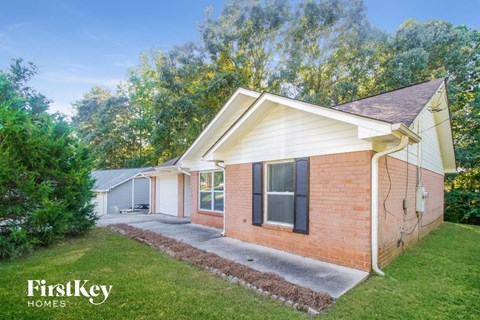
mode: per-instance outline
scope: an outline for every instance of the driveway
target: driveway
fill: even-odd
[[[262,272],[273,272],[279,275],[289,282],[320,292],[327,292],[333,297],[337,298],[367,278],[369,274],[366,272],[321,261],[250,243],[231,238],[221,236],[221,230],[190,223],[186,220],[159,214],[152,215],[134,214],[109,214],[98,221],[97,226],[104,226],[117,223],[123,223],[157,233],[186,243],[203,250],[214,253],[221,257],[243,264]]]

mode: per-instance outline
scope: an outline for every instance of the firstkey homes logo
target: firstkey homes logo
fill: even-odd
[[[89,284],[90,280],[77,280],[69,281],[64,284],[47,284],[46,280],[27,280],[27,297],[60,298],[59,300],[44,300],[39,298],[27,301],[28,306],[43,307],[66,307],[67,301],[63,298],[70,297],[82,297],[87,298],[90,303],[94,305],[99,305],[104,303],[108,298],[111,290],[113,286]]]

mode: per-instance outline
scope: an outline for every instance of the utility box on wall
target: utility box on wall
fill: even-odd
[[[425,206],[426,198],[428,197],[428,193],[425,188],[425,187],[418,186],[416,192],[416,211],[420,213],[424,213],[425,211]]]

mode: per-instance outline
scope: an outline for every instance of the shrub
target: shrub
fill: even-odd
[[[480,193],[464,190],[455,189],[451,191],[445,192],[445,214],[444,216],[446,221],[474,224],[480,225]]]
[[[90,174],[92,162],[87,150],[74,135],[68,123],[59,114],[51,115],[47,113],[48,101],[44,96],[33,91],[26,86],[26,82],[35,72],[34,66],[25,67],[18,61],[14,61],[12,71],[8,73],[0,71],[0,258],[17,256],[39,245],[48,245],[68,235],[81,234],[94,226],[96,218],[93,212],[91,188],[93,184]]]

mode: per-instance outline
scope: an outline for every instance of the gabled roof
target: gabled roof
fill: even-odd
[[[435,108],[446,89],[445,77],[416,84],[332,107],[326,107],[305,102],[266,92],[261,93],[241,88],[237,90],[184,154],[173,164],[187,167],[194,161],[200,160],[209,161],[221,161],[223,151],[237,141],[240,136],[247,133],[251,126],[267,112],[276,105],[282,105],[302,111],[357,126],[358,130],[358,138],[368,141],[386,144],[391,143],[402,136],[409,136],[409,143],[418,143],[422,138],[409,127],[425,108]],[[447,172],[454,170],[455,166],[450,122],[445,122],[437,127],[441,140],[442,154],[449,164],[445,166]],[[445,107],[441,113],[436,110],[436,117],[441,116],[448,117],[448,100]]]
[[[122,169],[100,170],[91,172],[92,177],[96,180],[93,190],[99,192],[108,192],[113,188],[135,177],[140,175],[141,173],[152,169],[153,168],[148,167],[146,168],[136,168]]]
[[[246,134],[255,123],[256,119],[260,119],[272,108],[279,104],[291,108],[356,126],[368,130],[369,137],[378,136],[383,136],[387,140],[396,139],[399,132],[410,137],[410,143],[414,143],[418,142],[422,139],[410,129],[401,123],[393,123],[335,109],[316,105],[274,94],[264,92],[260,95],[241,117],[231,125],[229,129],[216,140],[211,143],[210,147],[203,155],[203,159],[209,161],[220,161],[213,154],[223,146],[230,146],[234,144],[241,135]]]
[[[362,99],[339,105],[333,107],[333,109],[358,115],[393,123],[402,123],[408,127],[433,96],[445,80],[444,78],[434,80],[428,81],[416,84]]]
[[[180,163],[187,158],[198,155],[200,157],[210,146],[211,140],[216,141],[229,128],[232,123],[236,121],[253,102],[256,99],[260,96],[260,93],[239,87],[232,95],[225,104],[182,156],[178,159],[176,163]]]

